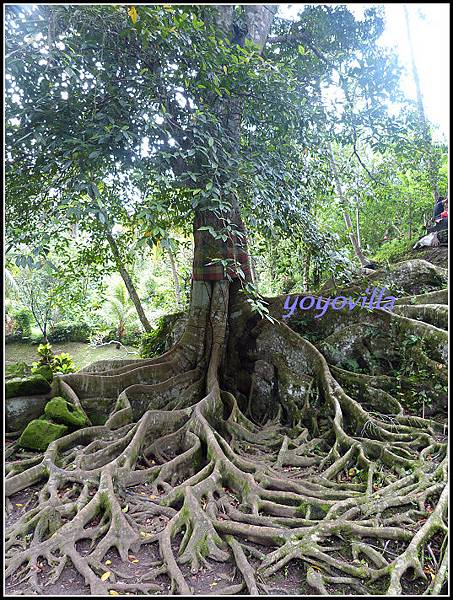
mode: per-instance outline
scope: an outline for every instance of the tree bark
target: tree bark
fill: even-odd
[[[251,270],[246,231],[241,217],[238,199],[234,196],[228,198],[232,208],[223,218],[229,223],[235,226],[237,233],[228,234],[227,241],[214,237],[209,231],[204,230],[200,231],[200,227],[209,226],[217,233],[225,227],[225,223],[210,211],[197,209],[195,213],[194,226],[194,239],[195,243],[193,267],[193,281],[217,281],[227,279],[241,279],[245,281],[252,281]],[[277,11],[277,5],[257,6],[246,5],[242,7],[245,19],[246,29],[243,39],[239,40],[235,37],[234,20],[235,14],[232,6],[218,5],[216,16],[216,24],[221,34],[229,39],[233,43],[243,46],[246,38],[250,39],[262,50],[266,42],[274,16]],[[243,100],[233,99],[225,99],[219,106],[219,116],[229,130],[232,137],[237,142],[238,150],[240,143],[240,130]],[[211,264],[216,260],[218,264]]]
[[[172,250],[168,247],[168,254],[170,262],[174,283],[174,287],[175,291],[176,301],[178,309],[182,309],[181,294],[181,289],[177,270]]]
[[[125,284],[131,299],[136,309],[139,318],[146,332],[153,330],[146,316],[142,305],[134,285],[130,276],[123,264],[118,247],[111,233],[107,233],[107,239],[111,248],[114,259],[120,274]]]
[[[359,205],[357,200],[356,205],[356,228],[357,240],[360,247],[361,245],[360,228],[359,209]]]

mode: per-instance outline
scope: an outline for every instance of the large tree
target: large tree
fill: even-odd
[[[102,212],[103,177],[109,168],[143,170],[150,204],[158,198],[162,211],[176,205],[181,218],[193,217],[194,250],[192,291],[188,322],[179,343],[157,359],[101,361],[75,374],[58,377],[59,392],[91,416],[100,398],[110,403],[110,414],[105,424],[84,428],[57,440],[42,455],[10,463],[6,485],[9,497],[40,481],[39,502],[8,529],[7,576],[23,568],[33,590],[42,591],[36,567],[43,556],[56,579],[69,559],[94,593],[162,590],[155,577],[165,575],[174,593],[192,593],[184,564],[196,573],[206,561],[235,561],[240,576],[219,593],[265,592],[263,580],[297,557],[307,566],[306,583],[319,594],[346,585],[359,593],[402,593],[408,568],[425,578],[420,559],[421,548],[446,531],[446,452],[441,426],[431,418],[405,415],[402,404],[426,387],[431,403],[443,401],[445,332],[426,321],[442,326],[445,278],[444,270],[426,265],[407,264],[390,273],[375,273],[388,287],[423,297],[400,301],[398,311],[334,311],[319,319],[282,319],[284,297],[264,302],[253,293],[245,221],[263,234],[271,230],[302,237],[315,249],[323,245],[309,218],[310,164],[316,158],[325,116],[317,104],[320,78],[330,82],[333,59],[355,71],[371,105],[377,97],[386,99],[385,60],[376,53],[375,42],[382,30],[382,20],[374,8],[358,23],[345,7],[310,6],[294,24],[276,18],[277,5],[182,6],[158,5],[127,9],[116,6],[41,6],[23,17],[11,8],[8,20],[9,103],[7,139],[12,202],[28,171],[36,174],[28,198],[53,203],[36,188],[41,170],[54,178],[49,187],[61,186],[76,204],[88,195]],[[104,567],[105,554],[114,546],[122,559],[147,544],[159,546],[160,560],[139,579],[129,582],[120,566]],[[441,560],[429,589],[437,594],[445,579],[446,559]],[[437,374],[422,383],[411,377],[414,363]],[[390,539],[392,555],[375,550]],[[264,555],[246,540],[273,548]],[[79,541],[91,540],[89,553],[81,554]],[[287,297],[288,308],[300,298]],[[149,152],[141,151],[146,136]]]

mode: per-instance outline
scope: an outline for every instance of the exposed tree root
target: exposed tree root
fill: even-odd
[[[353,373],[340,366],[330,365],[317,347],[283,323],[256,322],[224,282],[210,286],[196,282],[191,316],[182,339],[173,349],[157,359],[98,363],[76,374],[61,377],[61,391],[84,407],[91,398],[111,398],[113,409],[105,425],[87,427],[53,442],[43,454],[21,461],[13,456],[6,482],[7,497],[41,481],[38,501],[8,528],[6,546],[7,576],[14,585],[25,580],[29,591],[44,594],[47,585],[57,580],[69,562],[81,574],[93,594],[162,592],[167,581],[175,594],[192,594],[187,568],[194,574],[204,565],[231,561],[236,565],[237,580],[215,590],[215,594],[247,593],[253,595],[267,593],[271,576],[297,558],[304,562],[306,593],[329,594],[346,588],[352,594],[410,594],[409,571],[422,582],[425,593],[438,595],[447,578],[447,543],[436,554],[429,545],[440,535],[446,538],[447,488],[447,446],[443,425],[434,419],[406,415],[391,377],[377,373]],[[430,342],[420,347],[417,357],[439,374],[445,357],[439,346],[444,344],[443,330],[405,316],[392,315],[402,334],[415,329]],[[145,574],[131,579],[123,569],[104,565],[106,555],[114,547],[124,563],[142,547],[150,549],[158,546],[160,561],[151,560]],[[38,574],[43,559],[51,567],[44,582]],[[83,555],[79,550],[81,541],[89,542],[89,552]],[[137,491],[146,483],[147,494]]]

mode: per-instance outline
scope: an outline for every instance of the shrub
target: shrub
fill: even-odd
[[[66,374],[75,372],[76,370],[75,363],[74,365],[73,359],[69,353],[61,353],[60,355],[56,355],[53,360],[51,366],[53,373],[62,373]]]
[[[88,324],[84,322],[75,323],[63,321],[53,327],[51,331],[47,336],[49,341],[55,343],[70,341],[77,342],[87,342],[90,340],[90,336],[92,332],[92,327]]]
[[[53,373],[51,365],[39,365],[35,362],[34,365],[31,370],[32,374],[36,374],[41,375],[50,383],[52,382],[53,378]]]
[[[47,343],[39,344],[37,351],[40,358],[38,363],[33,363],[33,366],[49,365],[53,362],[54,355],[51,344]]]
[[[39,362],[34,362],[32,366],[32,371],[38,373],[42,367],[50,367],[52,373],[71,373],[76,371],[76,368],[74,364],[73,359],[69,353],[61,353],[59,356],[54,354],[51,344],[47,343],[45,344],[40,344],[38,348],[38,353],[40,357]]]
[[[374,260],[381,262],[391,261],[395,259],[406,252],[411,249],[415,242],[414,239],[410,240],[406,238],[397,238],[383,243],[381,247],[374,256]]]
[[[25,342],[29,340],[23,339],[21,334],[19,333],[12,333],[14,334],[5,335],[5,344]]]
[[[31,335],[31,328],[33,320],[33,316],[29,309],[23,308],[12,313],[12,317],[16,325],[15,328],[15,333],[19,335],[22,338],[29,338]]]
[[[139,329],[134,329],[134,330],[126,332],[126,333],[123,337],[122,343],[126,345],[135,346],[139,346],[141,342],[143,331]]]
[[[141,338],[140,355],[143,358],[151,358],[160,355],[165,351],[166,336],[167,324],[164,316],[157,320],[157,328],[150,332],[144,333]]]

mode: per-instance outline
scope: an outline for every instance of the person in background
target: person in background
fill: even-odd
[[[444,209],[442,213],[440,215],[441,218],[448,218],[448,195],[446,195],[444,202]]]
[[[440,197],[436,200],[436,202],[434,208],[433,219],[436,220],[440,217],[441,214],[444,210],[444,199]]]

